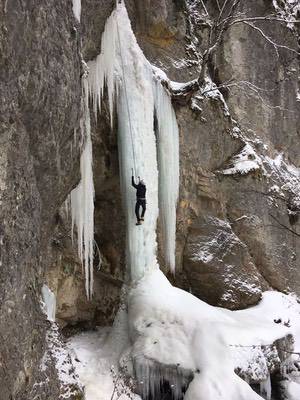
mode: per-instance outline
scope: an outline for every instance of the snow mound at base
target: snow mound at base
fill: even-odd
[[[288,327],[276,324],[265,317],[263,307],[257,307],[256,312],[242,311],[235,312],[211,306],[200,300],[191,294],[172,286],[160,270],[147,273],[129,293],[128,304],[130,337],[134,341],[131,351],[132,359],[140,365],[144,359],[145,364],[155,361],[161,365],[178,370],[184,375],[189,370],[194,376],[187,389],[184,399],[213,400],[219,399],[226,400],[251,400],[262,398],[252,390],[248,384],[235,374],[234,370],[236,366],[230,350],[231,346],[271,345],[274,341],[283,337],[290,333]],[[154,384],[144,376],[143,384],[150,387]]]

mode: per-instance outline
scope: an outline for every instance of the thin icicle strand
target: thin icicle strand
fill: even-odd
[[[75,17],[78,21],[79,22],[80,22],[81,12],[81,0],[73,0],[73,12]]]
[[[78,243],[78,254],[84,266],[85,274],[85,286],[87,298],[91,299],[93,291],[93,281],[94,231],[94,190],[92,164],[92,143],[91,138],[90,115],[88,101],[88,88],[86,78],[83,79],[84,93],[84,118],[82,126],[83,132],[85,132],[85,142],[80,161],[81,180],[79,184],[71,193],[72,234],[72,238],[75,225],[77,229]]]
[[[176,233],[176,208],[178,196],[179,182],[179,138],[178,127],[175,114],[169,97],[162,86],[159,81],[154,81],[153,87],[154,91],[156,116],[158,124],[158,155],[159,177],[159,199],[160,217],[162,229],[165,258],[166,263],[168,264],[172,272],[175,273],[175,255]]]

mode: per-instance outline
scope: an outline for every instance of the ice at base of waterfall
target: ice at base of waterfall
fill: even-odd
[[[171,285],[161,271],[155,271],[147,274],[129,294],[129,328],[132,333],[133,346],[131,352],[133,359],[137,359],[139,363],[154,361],[166,367],[172,367],[184,371],[192,371],[194,377],[184,396],[184,400],[214,400],[218,399],[227,400],[249,400],[262,399],[259,395],[252,390],[249,385],[235,374],[235,368],[244,366],[234,364],[237,359],[233,355],[232,348],[237,349],[241,346],[250,346],[271,345],[274,341],[292,332],[295,336],[299,335],[300,323],[299,306],[295,298],[275,292],[266,292],[260,304],[247,310],[233,312],[228,310],[210,306],[192,295]],[[270,388],[267,383],[268,374],[262,383],[262,390],[270,397]],[[282,323],[275,323],[273,319],[280,319]],[[290,327],[286,326],[288,319]]]
[[[75,370],[84,388],[85,400],[140,400],[139,396],[126,389],[126,393],[119,394],[125,387],[122,374],[118,372],[118,343],[108,338],[111,332],[110,328],[100,328],[96,331],[79,334],[73,337],[69,340],[68,345]]]
[[[293,381],[288,381],[284,382],[285,393],[287,397],[287,400],[299,400],[300,398],[300,380],[299,378],[297,382]]]
[[[188,293],[172,286],[162,272],[158,270],[146,274],[144,278],[129,291],[128,304],[128,322],[126,314],[123,324],[114,330],[120,334],[108,335],[107,341],[107,331],[100,331],[96,333],[84,333],[71,339],[70,344],[77,373],[86,389],[87,400],[110,400],[115,384],[110,371],[112,364],[117,372],[118,365],[127,365],[129,374],[135,375],[137,387],[144,398],[159,392],[167,381],[175,399],[184,397],[185,400],[262,400],[261,396],[254,392],[249,385],[235,374],[235,368],[243,369],[255,362],[251,357],[253,352],[260,358],[258,349],[263,345],[268,345],[290,333],[296,338],[296,351],[299,345],[300,323],[300,307],[295,298],[278,292],[265,292],[262,300],[257,306],[241,311],[231,311],[211,306]],[[262,366],[261,391],[267,398],[271,396],[268,371],[263,364],[258,363],[255,368]],[[293,394],[298,388],[296,382],[289,382],[286,391],[292,393],[289,400],[294,400]],[[241,357],[235,356],[239,349],[250,351]],[[120,340],[124,334],[130,334],[130,340]],[[258,346],[253,348],[239,346]],[[187,389],[184,395],[182,387]]]

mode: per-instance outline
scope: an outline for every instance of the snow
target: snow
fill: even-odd
[[[279,153],[275,158],[271,158],[266,156],[263,159],[264,168],[267,176],[270,182],[275,184],[278,188],[279,194],[282,198],[286,197],[295,210],[300,209],[300,168],[298,168],[284,159],[283,153]]]
[[[264,382],[268,379],[269,373],[269,367],[273,365],[279,367],[280,361],[277,350],[274,346],[269,346],[263,347],[256,345],[245,347],[231,345],[230,348],[231,355],[234,363],[235,369],[238,373],[238,375],[248,382]]]
[[[53,322],[55,321],[56,305],[56,298],[54,294],[45,283],[42,287],[42,295],[44,306],[43,308],[48,320]]]
[[[240,174],[244,175],[256,170],[260,169],[262,166],[262,161],[253,148],[249,143],[246,143],[242,150],[235,156],[229,161],[232,165],[231,167],[224,169],[220,171],[223,175],[229,175]]]
[[[186,392],[185,399],[192,399],[198,391],[197,399],[248,400],[261,398],[245,382],[234,373],[236,366],[230,348],[234,346],[271,345],[275,340],[284,336],[290,331],[287,327],[275,324],[273,320],[265,317],[266,310],[268,303],[263,303],[265,307],[257,306],[255,313],[247,310],[234,312],[210,306],[190,294],[172,286],[162,272],[158,270],[148,273],[129,294],[129,320],[131,337],[133,341],[133,346],[131,352],[133,359],[138,361],[138,365],[151,361],[180,371],[183,376],[187,370],[194,373],[194,377]],[[145,385],[149,387],[155,383],[150,383],[150,379],[144,379]]]
[[[264,292],[262,301],[256,306],[248,310],[242,312],[254,317],[257,313],[261,315],[265,314],[265,319],[270,322],[276,320],[282,320],[281,325],[284,326],[286,325],[293,336],[295,341],[294,346],[294,352],[300,352],[300,305],[297,300],[296,296],[292,294],[288,295],[279,292],[273,291]]]
[[[134,400],[138,400],[141,398],[132,392],[133,385],[128,384],[128,380],[125,370],[120,369],[119,364],[119,352],[124,348],[124,342],[117,340],[115,336],[111,337],[112,332],[107,328],[100,328],[94,332],[82,333],[73,337],[69,341],[68,346],[76,372],[77,373],[84,388],[85,396],[85,400],[125,400],[129,399]],[[121,395],[113,395],[116,388]]]
[[[79,22],[80,22],[81,10],[81,0],[72,0],[73,4],[73,12],[75,17],[78,21]]]
[[[300,383],[299,383],[292,381],[287,381],[285,387],[286,385],[286,394],[288,395],[288,399],[286,400],[299,400],[300,398]]]
[[[234,126],[231,133],[232,137],[237,138],[239,138],[241,134],[241,131],[239,127],[238,126]]]
[[[60,398],[69,399],[81,389],[81,386],[79,382],[78,377],[74,371],[74,367],[71,360],[68,349],[64,345],[60,337],[59,333],[59,329],[56,323],[52,323],[47,333],[46,338],[47,349],[43,357],[40,367],[42,371],[46,370],[49,362],[53,359],[58,376],[60,384]]]
[[[94,189],[92,163],[93,163],[90,118],[88,99],[87,77],[83,77],[83,86],[84,90],[83,97],[84,101],[83,103],[84,117],[81,123],[82,138],[85,136],[84,148],[81,155],[80,164],[81,180],[79,184],[71,193],[72,237],[73,239],[73,229],[75,225],[77,229],[78,254],[84,267],[85,273],[85,285],[87,298],[91,299],[93,291],[93,268],[94,246]]]
[[[81,386],[77,376],[74,372],[74,368],[68,351],[61,338],[58,325],[55,322],[55,318],[56,300],[55,296],[48,286],[44,284],[42,288],[42,294],[43,302],[41,302],[42,311],[47,315],[48,322],[50,321],[48,329],[46,333],[46,349],[39,366],[40,371],[44,373],[44,380],[38,382],[34,385],[44,386],[49,384],[48,373],[47,369],[54,364],[60,384],[60,399],[68,399],[80,392]],[[35,389],[33,386],[33,392]]]
[[[295,22],[299,20],[297,16],[300,11],[300,4],[299,0],[273,0],[273,6],[278,15],[285,20],[289,29],[294,29],[295,27]]]
[[[116,8],[108,19],[102,37],[101,52],[94,61],[88,63],[90,71],[89,78],[89,92],[92,98],[95,116],[101,109],[101,100],[105,87],[107,88],[110,111],[111,123],[113,122],[114,106],[116,102],[118,119],[118,141],[121,183],[121,187],[127,223],[127,244],[126,248],[127,262],[133,280],[141,278],[146,270],[158,267],[156,257],[156,224],[159,211],[161,215],[165,242],[166,260],[173,271],[175,267],[175,244],[176,204],[178,195],[179,177],[178,154],[178,130],[175,115],[169,98],[160,83],[155,82],[152,65],[147,61],[138,45],[132,30],[125,6],[122,2]],[[135,191],[130,185],[131,171],[132,167],[136,175],[144,179],[147,187],[147,208],[145,221],[142,226],[136,229],[134,211]],[[156,140],[153,123],[155,109],[158,122],[158,144]],[[160,202],[160,211],[158,207],[158,191]],[[159,163],[158,172],[157,158]]]
[[[69,347],[71,350],[71,356],[77,374],[79,375],[81,382],[85,389],[85,396],[87,400],[103,400],[110,399],[110,396],[113,390],[113,381],[110,373],[111,363],[109,359],[105,357],[101,359],[103,343],[106,337],[105,332],[90,332],[81,334],[72,338],[69,343]]]
[[[261,382],[261,390],[270,399],[269,363],[274,359],[279,364],[278,354],[272,342],[290,333],[299,336],[300,322],[300,307],[295,297],[276,292],[265,292],[262,300],[257,306],[241,311],[231,311],[211,306],[188,293],[171,285],[160,270],[147,272],[139,282],[131,286],[128,298],[128,318],[125,310],[121,311],[112,332],[106,329],[78,335],[70,339],[69,346],[76,371],[85,390],[86,400],[110,400],[118,381],[118,392],[124,392],[121,398],[125,400],[135,395],[131,391],[137,389],[145,398],[151,393],[154,399],[165,381],[169,382],[175,400],[181,397],[183,388],[187,387],[184,400],[262,400],[234,371],[239,370],[240,375],[252,380]],[[135,375],[135,380],[128,385],[128,375]],[[283,324],[275,324],[274,319],[282,318]],[[290,328],[283,323],[289,318]],[[130,340],[126,335],[128,325]]]
[[[269,373],[267,379],[262,381],[260,384],[260,392],[264,397],[267,400],[271,400],[271,380],[270,375]]]
[[[222,94],[218,89],[216,84],[212,81],[210,77],[206,77],[204,87],[201,88],[201,95],[208,98],[212,98],[220,100],[222,102],[225,116],[230,116],[230,114],[228,106]]]

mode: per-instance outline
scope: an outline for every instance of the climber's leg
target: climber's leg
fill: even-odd
[[[144,216],[146,211],[146,201],[144,200],[141,201],[142,211],[141,218],[142,222],[144,220]]]
[[[140,222],[140,215],[139,213],[140,203],[137,199],[135,207],[135,213],[137,220],[137,222]]]

